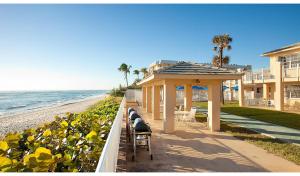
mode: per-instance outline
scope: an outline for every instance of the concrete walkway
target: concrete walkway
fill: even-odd
[[[282,158],[269,153],[261,148],[247,142],[235,138],[229,134],[221,132],[210,132],[204,124],[197,122],[186,124],[176,124],[176,131],[170,134],[165,134],[162,129],[163,120],[153,120],[151,115],[140,108],[139,111],[142,116],[150,125],[152,129],[152,145],[153,160],[150,160],[148,152],[145,148],[138,148],[137,153],[137,157],[135,161],[131,161],[132,153],[132,144],[127,142],[124,134],[125,130],[123,129],[119,153],[118,167],[117,171],[120,172],[266,172],[270,171],[275,172],[300,172],[300,166],[293,163]]]
[[[298,130],[281,126],[270,123],[265,122],[249,118],[230,114],[222,112],[220,113],[221,120],[233,123],[238,125],[239,126],[244,127],[262,134],[288,142],[300,145],[300,130]],[[204,112],[208,111],[205,109],[201,109],[198,111]]]

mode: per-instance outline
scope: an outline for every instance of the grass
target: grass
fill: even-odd
[[[195,116],[196,121],[198,122],[202,122],[202,123],[207,121],[207,115],[202,113],[197,113]]]
[[[274,139],[260,134],[247,129],[242,127],[237,126],[227,122],[221,121],[221,131],[228,133],[241,140],[246,141],[264,149],[269,152],[276,155],[286,159],[298,165],[300,165],[300,146],[294,145],[295,144],[286,143],[277,139]]]
[[[276,111],[263,109],[253,108],[242,107],[238,107],[238,103],[236,101],[234,102],[225,102],[224,106],[221,109],[222,112],[224,112],[232,114],[246,117],[258,120],[275,124],[291,128],[300,130],[300,114]],[[194,106],[200,107],[203,108],[207,108],[207,102],[194,102]]]

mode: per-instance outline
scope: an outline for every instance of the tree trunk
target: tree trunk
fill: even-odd
[[[125,73],[125,78],[127,87],[128,89],[128,84],[127,73]]]
[[[220,67],[221,69],[223,66],[223,48],[220,48],[219,51]]]
[[[219,53],[220,64],[220,68],[224,67],[223,66],[223,48],[220,48]],[[220,92],[221,90],[221,95],[220,100],[221,98],[221,104],[224,105],[224,95],[223,91],[224,93],[223,86],[223,81],[222,81],[221,85],[221,89]]]

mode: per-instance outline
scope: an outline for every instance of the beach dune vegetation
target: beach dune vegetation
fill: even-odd
[[[29,129],[25,130],[21,133],[10,133],[0,139],[0,171],[5,172],[94,172],[97,166],[98,160],[100,156],[110,129],[119,107],[120,98],[108,97],[90,108],[86,111],[78,114],[68,113],[63,117],[59,117],[57,116],[53,122],[49,123],[35,129]]]

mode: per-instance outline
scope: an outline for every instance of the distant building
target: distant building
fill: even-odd
[[[299,75],[300,71],[299,69],[300,63],[300,43],[297,43],[287,46],[271,51],[262,54],[262,56],[269,58],[270,67],[267,69],[261,69],[257,71],[253,72],[251,71],[246,73],[243,78],[244,86],[245,101],[246,105],[260,106],[265,105],[273,107],[278,110],[300,110],[300,79]]]

